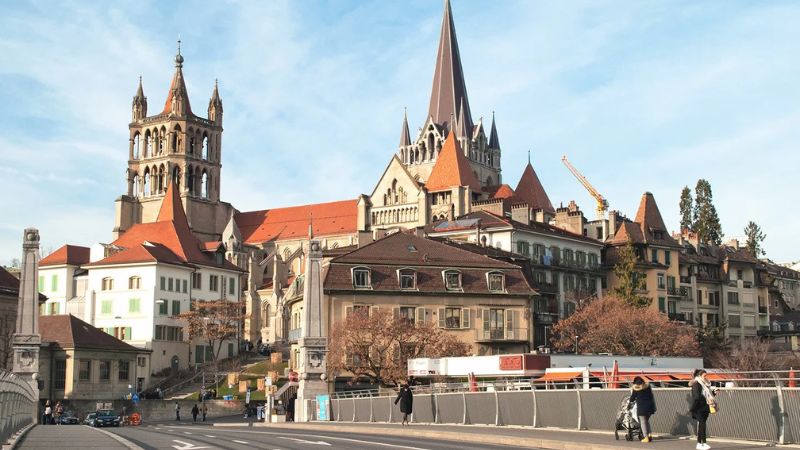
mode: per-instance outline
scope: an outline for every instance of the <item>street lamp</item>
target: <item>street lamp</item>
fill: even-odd
[[[577,334],[575,337],[574,335],[575,343],[575,349],[574,353],[577,354],[578,354],[578,341],[579,337]]]

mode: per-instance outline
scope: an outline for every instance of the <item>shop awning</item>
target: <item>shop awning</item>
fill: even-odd
[[[671,374],[647,374],[643,376],[643,377],[651,381],[659,382],[662,381],[674,381],[673,375],[672,377]]]
[[[670,375],[673,377],[677,380],[684,381],[688,381],[693,379],[692,374],[688,373],[674,373]]]
[[[582,376],[583,372],[581,371],[571,371],[567,372],[548,372],[543,376],[533,381],[537,382],[563,382],[570,381],[575,378]]]

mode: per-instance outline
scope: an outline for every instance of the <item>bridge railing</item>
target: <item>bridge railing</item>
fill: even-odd
[[[33,423],[33,414],[35,410],[36,394],[31,387],[29,383],[18,376],[10,372],[0,370],[0,443],[4,444],[8,443],[9,439],[25,427]]]

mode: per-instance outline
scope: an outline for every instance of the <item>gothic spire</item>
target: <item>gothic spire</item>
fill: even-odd
[[[132,106],[133,120],[137,120],[146,117],[147,113],[147,99],[143,92],[142,77],[139,77],[139,82],[136,94],[133,98]]]
[[[178,39],[177,49],[177,53],[174,59],[175,63],[175,72],[170,87],[162,114],[169,114],[174,112],[177,115],[192,115],[188,94],[183,76],[182,69],[184,59],[180,52],[180,47],[181,41]]]
[[[219,94],[218,87],[218,80],[215,79],[215,84],[213,92],[209,102],[208,111],[208,119],[215,122],[220,123],[222,118],[223,108],[221,99]]]
[[[455,27],[453,21],[450,0],[445,0],[444,11],[435,69],[429,109],[429,115],[433,117],[435,123],[442,125],[451,130],[453,126],[449,117],[458,117],[460,113],[459,106],[462,102],[466,107],[464,112],[465,122],[462,126],[471,131],[473,126],[457,41]]]
[[[488,144],[489,148],[495,149],[499,149],[500,147],[498,135],[496,127],[495,115],[493,110],[492,117],[492,123],[489,141]]]
[[[472,127],[468,127],[466,123],[465,112],[466,106],[465,108],[464,99],[462,97],[460,104],[459,112],[457,117],[456,130],[457,134],[455,135],[459,138],[467,138],[471,136]]]
[[[407,116],[407,109],[404,113],[404,117],[401,132],[400,142],[399,146],[402,147],[407,146],[411,144],[411,140],[408,123]]]

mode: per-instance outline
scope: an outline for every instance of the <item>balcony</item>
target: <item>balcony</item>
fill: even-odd
[[[534,282],[534,289],[540,292],[553,293],[558,293],[558,283],[538,282]]]
[[[752,288],[753,286],[753,282],[749,281],[743,281],[743,287],[746,288]]]
[[[680,297],[684,296],[685,288],[679,288],[674,286],[670,286],[668,287],[667,288],[667,292],[669,296]]]
[[[680,276],[680,283],[685,284],[691,284],[691,276]]]
[[[768,309],[767,306],[758,306],[758,310],[759,314],[766,314],[768,313]]]
[[[483,343],[492,342],[502,342],[523,341],[527,341],[527,329],[521,328],[516,328],[512,329],[506,328],[489,328],[487,329],[480,329],[476,330],[476,335],[475,342]]]
[[[673,321],[684,322],[686,321],[686,317],[684,313],[668,313],[668,316],[669,320]]]
[[[289,331],[288,340],[291,343],[293,343],[298,342],[302,335],[302,328],[296,328]]]

